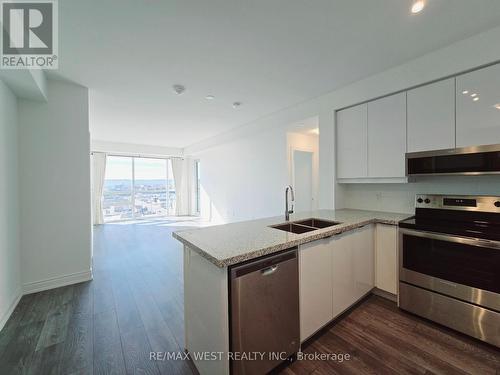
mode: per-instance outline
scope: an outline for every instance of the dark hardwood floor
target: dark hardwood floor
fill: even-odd
[[[149,361],[150,351],[182,351],[184,347],[182,252],[182,246],[170,236],[172,231],[184,228],[189,222],[177,222],[159,221],[134,224],[113,224],[95,227],[94,236],[93,281],[24,296],[0,335],[0,374],[162,374],[192,374],[190,364],[183,361]]]
[[[310,354],[317,353],[350,355],[350,359],[342,361],[326,361],[320,360],[296,361],[279,373],[283,374],[295,375],[304,374],[354,374],[500,374],[500,350],[478,341],[402,311],[392,302],[377,296],[371,296],[311,342],[303,351]]]
[[[104,225],[95,229],[94,250],[94,281],[24,296],[0,335],[0,374],[189,374],[193,374],[191,363],[184,361],[149,361],[151,351],[169,352],[183,350],[183,303],[182,248],[171,236],[171,232],[190,223],[146,222],[131,225],[119,224]],[[400,311],[392,302],[373,296],[366,300],[343,319],[322,334],[303,351],[307,354],[322,353],[350,354],[351,358],[342,362],[315,359],[297,361],[282,370],[282,374],[434,374],[500,374],[500,351],[489,346]]]

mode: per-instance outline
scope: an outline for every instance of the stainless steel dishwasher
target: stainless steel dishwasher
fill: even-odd
[[[230,269],[230,285],[231,301],[230,305],[231,349],[233,356],[231,363],[231,374],[236,375],[262,375],[268,372],[292,355],[298,352],[300,344],[298,259],[297,247],[289,250],[240,265],[236,265]]]

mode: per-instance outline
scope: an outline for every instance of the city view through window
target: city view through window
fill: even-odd
[[[103,197],[103,213],[105,222],[123,220],[175,215],[175,208],[176,200],[175,185],[172,173],[171,161],[167,159],[161,159],[115,156],[108,156],[107,160]]]

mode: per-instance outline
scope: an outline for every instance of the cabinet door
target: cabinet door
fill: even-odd
[[[500,64],[499,64],[456,77],[456,113],[457,117],[456,126],[456,131],[457,147],[465,147],[500,143]]]
[[[333,317],[337,316],[347,309],[374,287],[374,234],[373,225],[369,225],[340,235],[333,237],[332,255],[333,268],[332,282],[333,298]]]
[[[394,226],[378,224],[376,228],[376,265],[375,269],[376,279],[376,287],[393,294],[397,294],[398,273],[397,252],[398,230],[397,226]]]
[[[416,152],[434,150],[455,148],[455,79],[451,78],[411,90],[407,92],[407,130],[408,152]]]
[[[363,104],[337,112],[337,168],[337,178],[354,178],[367,177],[367,104]]]
[[[356,300],[362,297],[373,289],[375,283],[374,268],[374,225],[368,225],[356,230],[352,235],[352,253],[354,257],[354,296]]]
[[[336,317],[352,305],[356,301],[355,294],[355,286],[354,277],[355,265],[354,263],[355,259],[352,252],[352,235],[349,233],[345,233],[331,238],[333,243],[332,250],[333,254],[332,258],[333,270],[332,280],[333,300],[333,317]]]
[[[320,329],[333,318],[332,311],[332,257],[331,242],[328,238],[308,243],[300,246],[299,252],[300,288],[300,333],[301,341],[303,341]]]
[[[368,103],[368,176],[376,178],[384,178],[405,177],[406,130],[406,93],[400,93],[379,99]]]

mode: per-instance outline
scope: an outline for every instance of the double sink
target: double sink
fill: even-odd
[[[321,229],[331,227],[342,223],[338,222],[321,219],[313,218],[308,218],[310,219],[301,220],[270,226],[272,228],[280,230],[297,234],[305,233]]]

